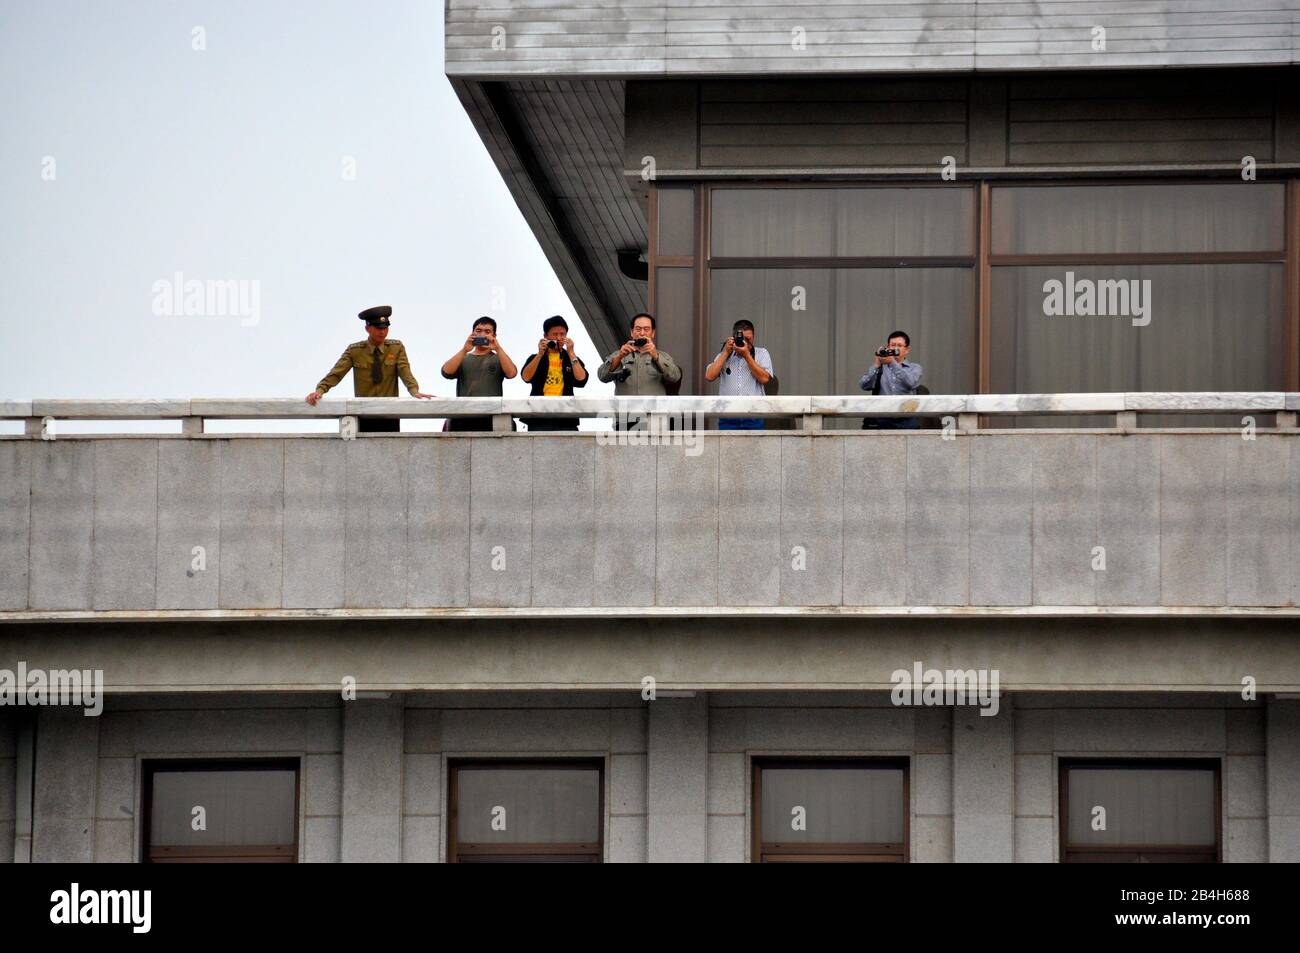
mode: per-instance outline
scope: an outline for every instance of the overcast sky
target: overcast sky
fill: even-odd
[[[357,311],[380,303],[395,307],[391,336],[404,341],[423,390],[445,396],[455,392],[437,371],[481,313],[499,319],[503,344],[518,363],[536,346],[542,318],[557,312],[571,319],[580,356],[596,358],[588,337],[443,73],[442,2],[423,0],[255,0],[3,0],[0,9],[0,207],[5,225],[0,231],[0,345],[6,358],[0,398],[87,397],[304,396],[350,343],[365,336]],[[179,272],[183,281],[239,282],[246,298],[226,303],[226,315],[188,314],[185,299],[169,292]],[[528,392],[519,380],[507,383],[507,394]],[[350,396],[350,379],[329,396]]]

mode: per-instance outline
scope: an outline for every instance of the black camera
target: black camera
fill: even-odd
[[[548,350],[557,350],[559,345],[554,339],[549,339],[547,342],[547,346]]]
[[[483,347],[489,345],[489,338],[484,336],[476,336],[472,338],[472,343],[477,347]]]
[[[632,342],[635,347],[639,349],[645,347],[649,342],[649,338],[634,338]]]
[[[900,353],[898,348],[883,347],[875,351],[876,357],[897,357]]]
[[[743,331],[736,331],[734,334],[734,343],[736,347],[744,347],[746,342]]]
[[[632,370],[630,367],[620,367],[612,376],[613,380],[618,383],[621,383],[625,381],[630,377]]]

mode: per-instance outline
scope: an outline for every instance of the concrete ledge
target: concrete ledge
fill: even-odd
[[[881,415],[886,416],[895,414],[908,415],[918,414],[935,415],[945,415],[965,412],[971,398],[959,395],[949,396],[918,395],[914,396],[821,396],[809,398],[810,408],[809,413],[833,416]]]
[[[194,399],[189,402],[192,416],[222,419],[291,418],[295,417],[328,418],[347,415],[346,401],[322,401],[314,406],[308,404],[302,399],[268,399],[218,398],[214,399]]]
[[[1092,393],[1086,394],[1006,395],[976,395],[966,398],[965,411],[990,415],[1033,413],[1037,415],[1062,414],[1114,413],[1125,409],[1126,400],[1132,395],[1117,393]]]
[[[1280,411],[1286,409],[1286,394],[1279,392],[1222,392],[1218,393],[1130,393],[1124,395],[1124,409],[1141,412],[1213,413],[1247,411]]]
[[[761,397],[573,397],[439,398],[425,401],[412,398],[368,398],[326,399],[313,406],[298,398],[232,398],[133,400],[64,400],[0,401],[0,420],[45,417],[80,419],[166,419],[186,417],[221,419],[336,418],[343,416],[378,416],[420,418],[505,415],[518,416],[613,416],[619,414],[686,414],[706,416],[802,417],[809,414],[828,416],[940,416],[965,413],[995,416],[1113,414],[1121,412],[1207,414],[1300,410],[1300,394],[1275,392],[1134,393],[875,396],[838,395]]]
[[[311,608],[132,610],[24,610],[0,611],[0,625],[57,622],[77,623],[206,621],[237,622],[252,620],[283,621],[314,619],[346,620],[469,619],[629,619],[772,618],[776,619],[841,618],[878,619],[926,618],[1083,619],[1299,619],[1300,606],[1261,607],[1229,606],[812,606],[589,606],[357,608]]]
[[[240,624],[160,621],[80,627],[50,623],[0,627],[0,658],[25,660],[28,670],[100,669],[109,693],[338,691],[348,675],[363,691],[520,690],[640,691],[645,676],[655,678],[659,690],[812,690],[891,691],[896,670],[912,671],[918,662],[928,668],[998,670],[1001,692],[1209,692],[1240,699],[1243,674],[1255,677],[1259,694],[1300,692],[1300,647],[1293,620],[1221,619],[1152,624],[1145,619],[1063,619],[1050,626],[1031,619],[568,619],[559,625],[552,619],[247,621]]]
[[[169,419],[191,415],[191,401],[182,399],[111,400],[89,400],[69,399],[39,400],[31,401],[31,412],[28,416],[80,419],[120,419],[125,420],[148,419]]]

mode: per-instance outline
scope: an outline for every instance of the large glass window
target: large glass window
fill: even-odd
[[[454,862],[601,862],[602,856],[603,804],[603,771],[599,762],[575,761],[527,762],[491,762],[451,764],[448,860]]]
[[[149,862],[297,862],[297,833],[298,765],[296,761],[199,762],[158,762],[145,762],[145,860]]]
[[[757,342],[769,350],[782,394],[862,394],[857,383],[873,362],[871,356],[893,330],[906,330],[913,342],[912,360],[925,366],[924,393],[969,393],[978,388],[975,306],[975,189],[965,185],[948,187],[715,187],[711,191],[709,298],[705,361],[711,360],[738,318],[755,322]],[[839,420],[831,426],[856,426],[857,421]]]
[[[711,273],[711,306],[707,360],[714,358],[737,318],[747,318],[756,324],[756,343],[769,349],[783,394],[862,394],[858,381],[871,365],[871,355],[892,330],[904,329],[912,339],[911,359],[923,365],[927,389],[933,393],[968,393],[976,388],[975,326],[969,315],[974,289],[974,270],[959,268],[841,269],[714,269]]]
[[[753,800],[755,829],[753,859],[757,862],[903,862],[907,855],[908,801],[906,764],[900,761],[803,759],[791,760],[754,760]]]
[[[1062,862],[1217,862],[1220,856],[1219,775],[1217,762],[1152,762],[1064,763],[1061,769]]]
[[[707,183],[659,190],[661,246],[655,275],[656,305],[687,374],[683,393],[716,391],[703,383],[703,370],[737,319],[750,319],[771,355],[781,394],[859,394],[858,383],[887,332],[900,328],[912,337],[911,361],[924,365],[922,393],[1042,393],[1148,391],[1279,391],[1291,388],[1297,373],[1295,301],[1300,291],[1288,285],[1287,184],[1282,182],[1130,182],[1126,183],[940,184]],[[993,422],[1022,427],[1114,426],[1114,417],[1104,416],[991,418]],[[1240,426],[1240,417],[1144,415],[1140,423],[1161,426]],[[706,240],[700,243],[685,225],[698,214]]]
[[[973,189],[964,186],[951,188],[863,187],[823,188],[720,188],[712,191],[711,258],[814,257],[970,256],[974,254],[975,196]]]
[[[689,187],[668,187],[657,189],[657,207],[658,211],[657,226],[657,255],[663,257],[693,256],[695,228],[694,211],[694,189]]]
[[[683,371],[681,394],[695,394],[693,373],[696,366],[695,269],[679,267],[661,267],[656,269],[657,292],[654,309],[656,320],[656,340],[659,347],[673,357]]]
[[[1278,183],[993,186],[992,190],[988,390],[995,393],[1162,391],[1264,391],[1285,389],[1288,370],[1285,275],[1284,186]],[[1143,419],[1144,424],[1237,426],[1241,419],[1165,415]],[[1014,426],[1085,426],[1106,418],[1013,418]]]
[[[1282,264],[1162,264],[1001,267],[991,271],[991,294],[995,307],[991,324],[990,363],[992,390],[999,393],[1107,392],[1128,391],[1258,391],[1283,389],[1287,352],[1276,344],[1285,338],[1285,270]],[[1044,313],[1054,282],[1059,283],[1062,297],[1091,295],[1090,314]],[[1145,313],[1132,314],[1134,297]]]
[[[1188,185],[1161,185],[995,186],[992,191],[992,254],[1018,254],[1062,254],[1282,252],[1284,245],[1284,186],[1280,183],[1224,183]]]

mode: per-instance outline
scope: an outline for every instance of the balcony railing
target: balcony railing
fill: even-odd
[[[981,418],[1113,416],[1120,431],[1136,428],[1138,414],[1183,415],[1276,414],[1276,429],[1295,429],[1300,408],[1300,393],[1268,392],[1120,392],[1116,393],[892,396],[670,397],[534,397],[413,399],[405,398],[358,398],[322,401],[313,407],[300,399],[255,399],[235,398],[131,400],[0,400],[0,420],[23,420],[27,435],[51,437],[50,422],[61,420],[181,421],[183,435],[203,435],[208,420],[335,419],[343,435],[354,433],[357,418],[435,418],[492,417],[494,430],[510,431],[512,418],[546,416],[615,419],[620,418],[676,419],[696,423],[721,417],[748,417],[793,420],[804,430],[821,430],[826,418],[885,417],[929,417],[964,432],[978,429]]]

